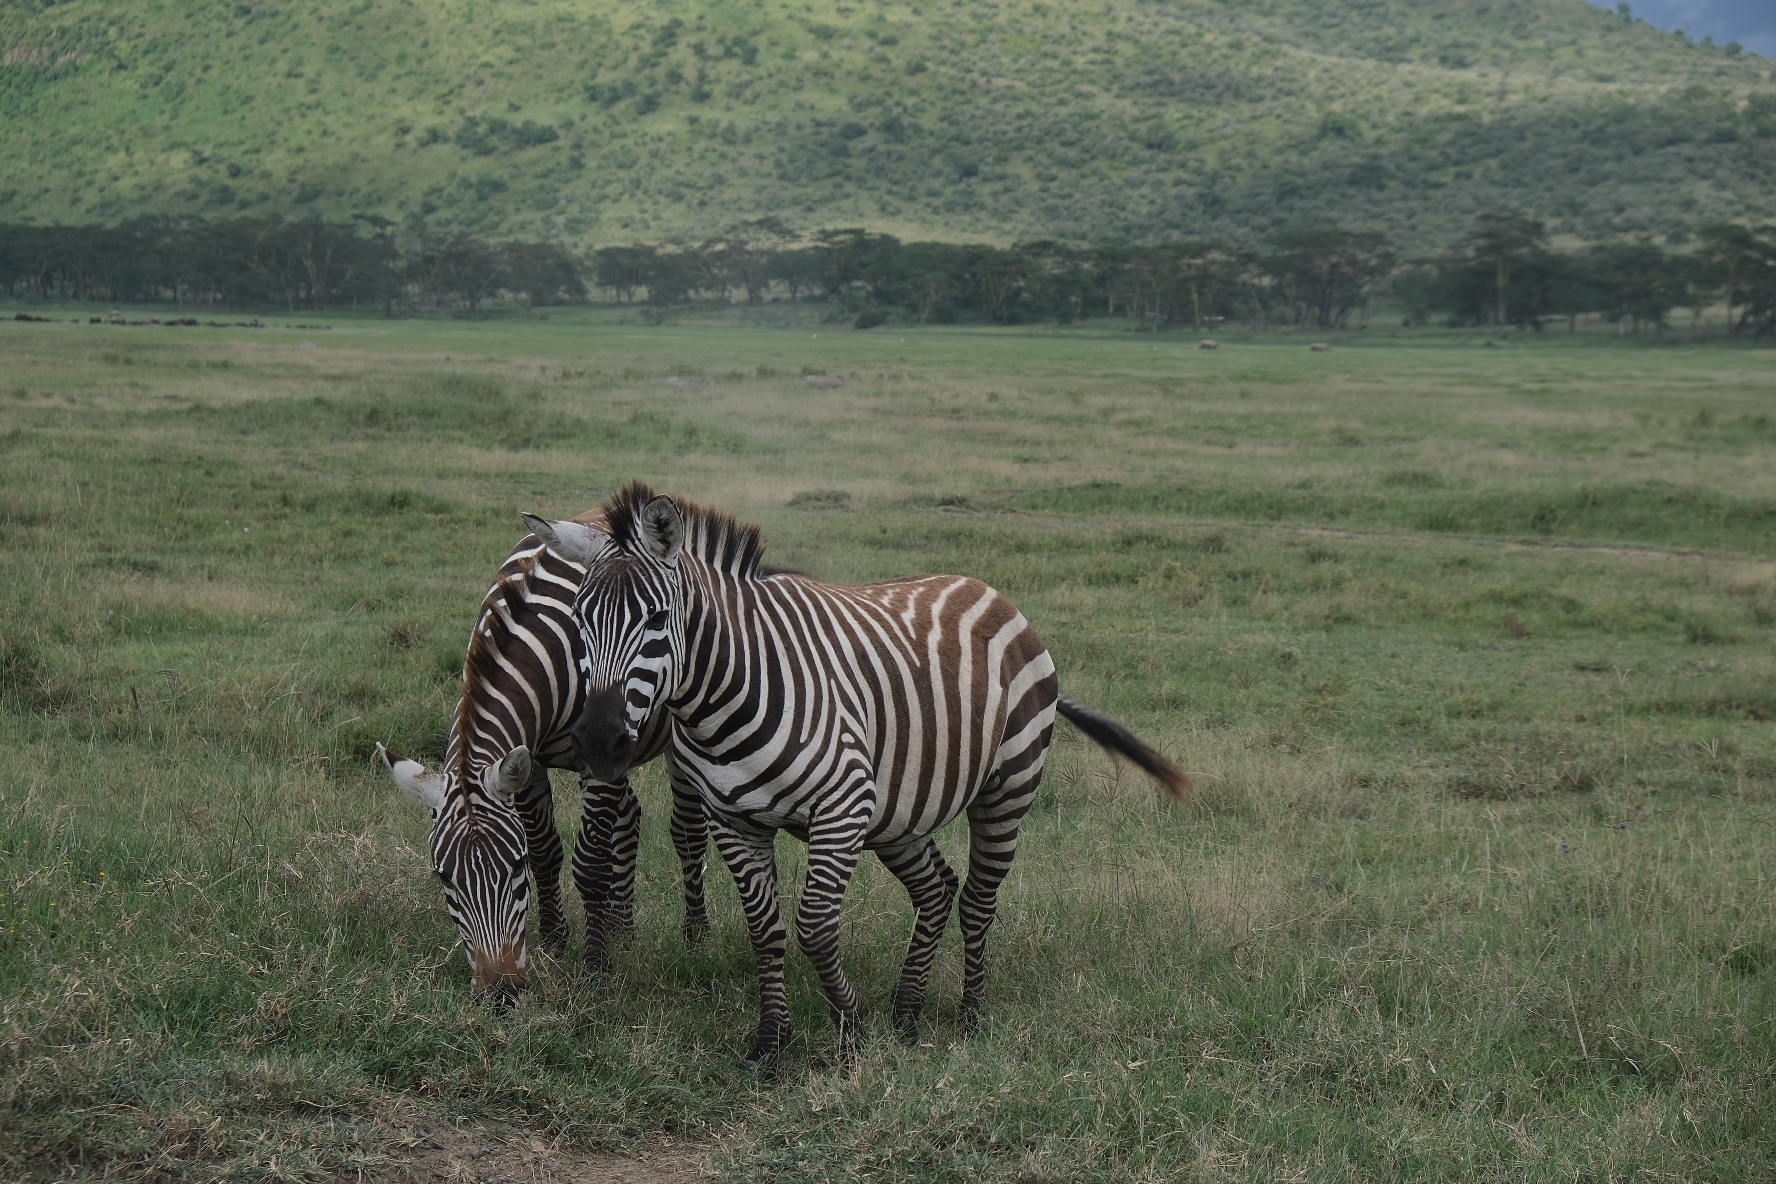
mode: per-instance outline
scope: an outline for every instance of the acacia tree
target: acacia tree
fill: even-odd
[[[500,250],[505,268],[501,282],[508,291],[522,295],[526,308],[557,303],[563,299],[579,299],[585,296],[585,288],[579,274],[579,265],[572,255],[559,244],[515,241],[502,244]]]
[[[629,303],[634,297],[635,291],[645,285],[657,249],[649,244],[621,247],[608,247],[597,250],[594,255],[594,279],[599,286],[609,289],[621,303]]]
[[[1541,253],[1548,233],[1543,222],[1516,213],[1504,214],[1480,214],[1464,241],[1471,258],[1489,263],[1493,271],[1496,301],[1495,325],[1507,324],[1507,297],[1514,268],[1523,261]]]
[[[1678,279],[1666,254],[1652,242],[1644,241],[1601,244],[1586,253],[1594,281],[1604,298],[1604,306],[1613,315],[1626,320],[1637,334],[1643,321],[1662,327],[1670,310],[1682,296]]]
[[[1332,228],[1311,228],[1281,233],[1277,239],[1279,249],[1268,264],[1277,275],[1289,308],[1290,321],[1302,327],[1343,328],[1355,308],[1367,305],[1373,285],[1391,270],[1394,260],[1383,233],[1371,231],[1358,232]]]
[[[1737,336],[1741,327],[1733,318],[1733,308],[1741,295],[1740,281],[1748,265],[1754,262],[1758,254],[1758,238],[1748,227],[1730,223],[1716,223],[1702,228],[1698,233],[1701,244],[1696,256],[1714,266],[1724,282],[1728,331],[1730,336]]]
[[[770,265],[775,255],[795,242],[798,237],[778,216],[767,216],[738,222],[718,236],[705,242],[701,249],[725,270],[729,279],[744,289],[749,303],[758,304],[771,279]]]

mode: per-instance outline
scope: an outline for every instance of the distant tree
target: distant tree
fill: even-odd
[[[1388,277],[1385,286],[1385,294],[1400,303],[1405,309],[1402,325],[1418,327],[1428,323],[1432,308],[1437,304],[1438,264],[1437,260],[1411,259],[1400,263]]]
[[[1703,317],[1708,309],[1722,292],[1723,287],[1714,262],[1698,252],[1671,258],[1668,264],[1672,273],[1676,303],[1690,311],[1690,318],[1686,336],[1695,337]]]
[[[578,263],[566,249],[558,244],[535,242],[508,242],[498,247],[504,266],[500,284],[506,289],[521,296],[527,308],[558,303],[564,300],[582,300],[586,294]]]
[[[1546,239],[1545,223],[1516,213],[1479,215],[1464,242],[1471,257],[1490,264],[1493,272],[1496,299],[1494,323],[1501,326],[1508,323],[1507,296],[1513,269],[1520,263],[1541,253]]]
[[[1392,269],[1393,257],[1381,232],[1356,232],[1333,228],[1306,228],[1277,235],[1277,250],[1270,258],[1269,265],[1278,278],[1291,322],[1302,327],[1344,328],[1353,309],[1367,306],[1374,285]]]
[[[663,307],[686,302],[693,291],[702,287],[706,280],[705,261],[699,252],[679,246],[653,250],[647,258],[647,266],[643,276],[648,304]]]
[[[1236,281],[1245,296],[1251,327],[1263,332],[1268,326],[1267,308],[1276,294],[1277,276],[1270,266],[1268,255],[1255,251],[1245,251],[1238,255],[1235,270]]]
[[[1603,309],[1613,316],[1626,321],[1632,332],[1638,333],[1643,322],[1663,327],[1671,308],[1683,297],[1680,281],[1665,253],[1650,241],[1601,244],[1585,252],[1582,259],[1589,264],[1592,281],[1604,299]]]
[[[1740,283],[1740,290],[1743,303],[1736,329],[1740,332],[1749,327],[1760,337],[1776,333],[1776,225],[1768,225],[1755,232]]]
[[[814,237],[814,258],[816,262],[816,279],[824,299],[835,302],[854,284],[878,288],[892,282],[892,257],[899,247],[899,241],[892,236],[876,234],[854,227],[820,231]]]
[[[1176,245],[1165,252],[1171,272],[1187,298],[1193,330],[1201,331],[1204,315],[1215,315],[1223,287],[1233,282],[1238,261],[1234,253],[1218,244],[1194,240]]]
[[[896,284],[891,293],[891,300],[917,317],[920,324],[952,318],[957,304],[962,298],[968,286],[967,271],[969,261],[961,248],[949,243],[916,242],[904,245],[898,252]]]
[[[704,243],[703,250],[715,259],[731,281],[744,289],[749,303],[757,304],[770,281],[770,265],[776,254],[797,239],[797,235],[777,216],[768,216],[737,222],[722,234]]]
[[[597,250],[594,255],[593,275],[595,283],[611,291],[621,303],[629,303],[633,298],[636,290],[644,286],[657,249],[651,246],[637,245],[624,247],[608,247]]]
[[[1029,261],[1032,286],[1038,291],[1041,308],[1064,324],[1083,319],[1086,304],[1092,297],[1095,280],[1089,252],[1051,241],[1040,241],[1015,246]]]
[[[1595,311],[1605,304],[1606,299],[1599,287],[1595,273],[1586,260],[1568,255],[1554,255],[1547,258],[1548,280],[1546,291],[1546,311],[1551,315],[1568,319],[1569,335],[1576,333],[1576,323],[1579,316]]]
[[[397,224],[393,220],[371,213],[353,213],[353,221],[367,230],[370,240],[370,248],[367,253],[373,262],[374,279],[370,284],[374,301],[382,303],[385,316],[392,316],[394,302],[400,292],[400,255],[396,237]]]
[[[1030,259],[1018,250],[976,245],[968,250],[968,265],[978,297],[978,306],[989,321],[1002,324],[1014,323],[1019,320],[1027,295]]]
[[[1759,255],[1758,236],[1748,227],[1730,223],[1715,223],[1702,228],[1698,233],[1701,244],[1696,256],[1715,269],[1724,288],[1729,335],[1737,336],[1741,326],[1733,319],[1733,307],[1742,297],[1741,282],[1748,268]]]
[[[792,301],[798,300],[803,291],[817,286],[823,258],[819,250],[813,247],[793,247],[776,250],[766,264],[765,273],[768,280],[785,284]]]
[[[409,273],[421,293],[422,301],[436,306],[455,302],[471,313],[478,312],[483,301],[498,288],[508,266],[504,253],[465,232],[458,232],[444,239],[422,233],[410,261]]]

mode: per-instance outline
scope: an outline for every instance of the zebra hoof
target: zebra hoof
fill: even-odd
[[[596,948],[588,947],[585,951],[581,960],[581,969],[587,973],[600,976],[607,974],[611,968],[611,961],[607,950],[603,948]]]
[[[705,915],[697,917],[687,917],[681,928],[681,932],[683,939],[688,946],[695,947],[700,945],[710,932],[710,925]]]
[[[761,1040],[746,1054],[745,1061],[756,1074],[761,1084],[774,1087],[778,1082],[781,1063],[781,1045],[768,1046]]]
[[[762,1079],[773,1085],[776,1081],[781,1051],[790,1042],[791,1030],[790,1022],[786,1018],[777,1024],[761,1023],[752,1047],[746,1055],[745,1061],[757,1069]]]
[[[918,1045],[920,1032],[919,1028],[918,1017],[916,1013],[906,1014],[897,1013],[894,1018],[894,1025],[897,1036],[902,1043],[910,1047]]]

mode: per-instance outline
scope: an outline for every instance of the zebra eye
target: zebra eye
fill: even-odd
[[[652,614],[647,618],[644,627],[649,631],[658,631],[665,628],[669,617],[669,611],[663,609]]]

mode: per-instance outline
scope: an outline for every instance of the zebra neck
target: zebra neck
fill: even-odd
[[[769,584],[723,571],[701,562],[681,559],[678,600],[684,637],[671,673],[671,685],[664,703],[692,740],[705,739],[711,717],[726,714],[722,707],[738,696],[743,697],[763,672],[760,667],[765,658],[757,647],[756,608],[761,598],[770,595]]]

